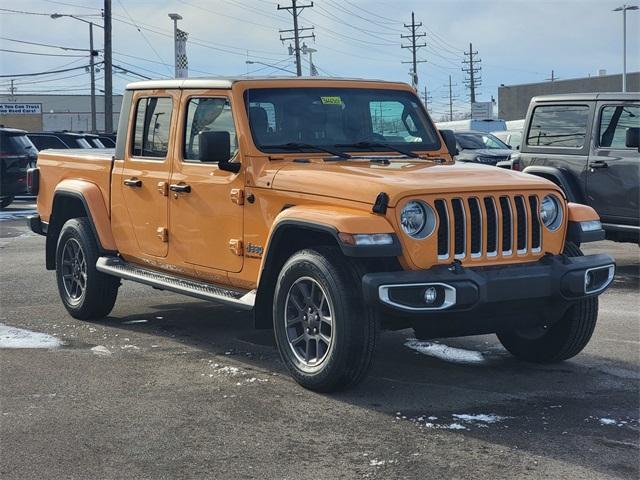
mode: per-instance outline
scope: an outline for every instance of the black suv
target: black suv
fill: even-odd
[[[85,134],[66,132],[41,132],[37,133],[29,132],[28,136],[38,150],[51,149],[67,149],[90,148],[96,148],[87,139]]]
[[[561,187],[570,201],[586,204],[594,208],[599,214],[608,239],[619,241],[640,242],[640,154],[638,143],[640,128],[640,93],[592,93],[588,94],[566,94],[534,97],[531,101],[526,118],[520,154],[512,156],[513,168],[549,179]]]
[[[0,127],[0,208],[5,208],[11,204],[15,196],[27,193],[27,188],[26,173],[28,168],[35,167],[37,156],[37,150],[27,136],[26,131],[17,129]]]

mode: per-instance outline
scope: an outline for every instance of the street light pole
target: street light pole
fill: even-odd
[[[183,17],[181,15],[174,13],[167,14],[172,21],[173,19],[174,35],[174,78],[178,78],[178,71],[177,54],[178,56],[177,47],[177,29],[178,31],[177,22],[178,20],[182,20]]]
[[[624,5],[613,10],[614,12],[621,11],[623,12],[623,62],[622,85],[622,92],[627,92],[626,83],[626,76],[627,78],[626,69],[626,14],[627,10],[638,10],[639,6],[631,5],[631,6],[624,4]]]

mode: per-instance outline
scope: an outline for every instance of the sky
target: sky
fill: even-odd
[[[461,113],[470,109],[462,62],[471,42],[482,67],[478,101],[487,101],[497,97],[497,86],[545,81],[553,69],[555,78],[566,79],[594,75],[602,68],[610,74],[622,72],[622,13],[613,11],[623,0],[569,0],[547,1],[519,0],[314,0],[314,6],[303,10],[300,16],[300,27],[314,27],[315,40],[309,37],[303,41],[316,50],[312,57],[321,75],[410,81],[409,70],[410,50],[401,48],[413,10],[426,46],[418,50],[418,73],[420,94],[427,87],[429,109],[437,120],[448,111],[449,75],[452,79],[455,111]],[[292,29],[292,16],[287,10],[277,10],[278,2],[269,0],[112,0],[114,64],[135,73],[115,69],[113,93],[121,93],[127,83],[142,78],[134,73],[154,78],[173,77],[173,27],[168,13],[178,13],[183,17],[178,26],[190,35],[187,47],[190,76],[239,75],[288,75],[284,71],[258,63],[247,65],[246,61],[261,62],[287,70],[295,71],[294,58],[288,54],[288,41],[281,43],[279,29]],[[101,25],[103,0],[0,0],[0,93],[9,93],[11,75],[81,67],[88,63],[85,52],[54,47],[88,48],[88,25],[69,17],[50,19],[52,13],[72,15]],[[45,76],[13,77],[17,93],[89,94],[89,75],[81,68]],[[627,12],[627,71],[640,71],[639,10]],[[94,27],[94,49],[103,49],[103,29]],[[307,75],[310,65],[305,55],[302,68]],[[97,76],[99,89],[103,88],[103,75],[101,71]],[[280,0],[280,6],[290,5],[290,0]],[[299,5],[310,4],[308,0],[298,0]]]

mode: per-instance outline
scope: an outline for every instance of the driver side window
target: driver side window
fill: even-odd
[[[230,137],[230,154],[229,158],[233,158],[238,148],[235,128],[230,103],[228,99],[220,97],[215,98],[209,97],[203,97],[199,98],[192,98],[188,101],[183,150],[183,158],[185,162],[192,162],[196,163],[209,160],[200,156],[200,137],[203,132],[228,132]]]

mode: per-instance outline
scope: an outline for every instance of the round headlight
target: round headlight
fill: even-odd
[[[422,239],[428,237],[433,231],[435,227],[435,214],[431,207],[420,201],[410,201],[403,208],[400,215],[400,221],[402,229],[405,233],[413,238]]]
[[[556,197],[552,195],[548,195],[543,198],[540,207],[540,218],[545,227],[552,231],[557,229],[562,222],[562,208],[560,203]]]

